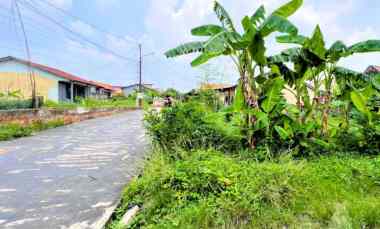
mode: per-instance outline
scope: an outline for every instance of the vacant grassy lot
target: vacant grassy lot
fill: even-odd
[[[170,158],[162,153],[155,153],[146,166],[143,176],[133,181],[125,191],[122,202],[122,206],[118,209],[116,217],[108,228],[122,228],[117,222],[121,215],[130,207],[134,205],[142,206],[142,210],[136,218],[131,228],[285,228],[380,228],[380,157],[364,157],[348,155],[336,156],[324,156],[308,160],[299,160],[283,157],[275,161],[268,161],[260,162],[253,160],[242,159],[238,156],[229,156],[219,152],[205,150],[192,152],[180,152],[181,158]]]

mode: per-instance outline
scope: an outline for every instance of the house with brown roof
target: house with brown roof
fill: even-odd
[[[226,105],[231,105],[233,102],[235,96],[237,85],[231,85],[219,83],[203,83],[205,84],[201,84],[200,90],[212,90],[217,92],[219,99],[222,102]]]
[[[370,66],[366,69],[364,73],[367,74],[379,74],[380,72],[380,66],[370,65],[372,66]]]
[[[45,100],[49,100],[57,102],[72,102],[76,98],[109,98],[114,90],[112,86],[107,84],[97,82],[83,78],[55,68],[40,64],[9,56],[8,57],[0,58],[0,93],[7,93],[13,91],[20,91],[24,98],[31,98],[33,85],[30,80],[33,79],[35,83],[36,94]]]

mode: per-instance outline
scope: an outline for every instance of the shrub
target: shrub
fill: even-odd
[[[0,125],[0,141],[10,140],[11,139],[29,136],[36,132],[48,129],[59,127],[65,125],[64,120],[58,119],[57,120],[53,120],[45,122],[39,121],[33,123],[29,125],[23,126],[19,124],[8,124]]]
[[[378,122],[373,125],[366,125],[362,123],[356,123],[360,120],[355,120],[357,121],[352,123],[348,128],[341,131],[339,133],[336,140],[337,144],[341,150],[353,152],[359,152],[363,154],[379,155],[380,151],[380,122]]]
[[[185,149],[207,148],[212,147],[218,149],[230,151],[235,151],[241,149],[243,145],[242,138],[240,134],[240,130],[231,122],[227,122],[223,113],[215,113],[208,111],[201,103],[179,103],[172,107],[163,109],[161,113],[158,113],[154,111],[148,112],[145,117],[146,126],[154,142],[165,149],[172,150],[177,147],[181,147]]]
[[[7,124],[5,125],[1,125],[0,128],[0,141],[8,140],[10,139],[23,137],[28,136],[30,136],[32,133],[33,132],[31,128],[20,126],[22,125],[16,124]]]
[[[188,153],[178,152],[183,155],[182,160],[174,160],[161,153],[156,153],[147,164],[143,176],[132,181],[124,193],[121,206],[118,210],[117,220],[130,206],[137,205],[142,206],[142,210],[129,228],[285,228],[378,228],[380,224],[380,187],[378,183],[380,179],[380,158],[374,158],[343,156],[323,157],[309,161],[294,161],[288,158],[282,158],[277,161],[268,161],[261,163],[253,161],[243,161],[215,151],[201,151]]]
[[[32,108],[32,102],[31,100],[27,100],[9,99],[0,99],[0,110],[4,110],[21,109],[27,109]]]
[[[78,105],[74,103],[66,102],[62,102],[58,103],[54,101],[49,100],[44,103],[44,107],[54,109],[62,109],[66,110],[69,109],[73,109],[77,108]]]
[[[195,102],[193,101],[200,103],[204,105],[209,109],[215,111],[216,111],[223,107],[223,105],[218,96],[217,92],[216,92],[213,90],[200,90],[198,91],[192,91],[188,93],[185,97],[185,101],[188,102]]]
[[[44,107],[56,109],[75,109],[79,107],[90,108],[124,108],[135,107],[136,103],[134,99],[127,97],[122,96],[118,96],[118,97],[106,100],[90,99],[91,98],[79,100],[75,103],[62,102],[58,103],[53,101],[47,101],[44,105]]]

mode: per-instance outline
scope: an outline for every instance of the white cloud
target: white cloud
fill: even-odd
[[[106,39],[105,43],[108,48],[115,51],[120,54],[128,57],[132,57],[136,58],[138,45],[137,45],[136,41],[128,36],[122,37],[116,37],[112,35],[106,35]]]
[[[73,0],[46,0],[49,2],[52,4],[53,4],[58,7],[62,8],[69,9],[72,7]]]
[[[183,4],[178,9],[179,0],[163,0],[161,1],[151,1],[151,5],[148,9],[147,16],[145,20],[145,23],[148,34],[155,37],[157,42],[162,50],[166,49],[181,41],[192,39],[189,30],[191,28],[204,22],[207,15],[211,13],[210,5],[211,1],[207,0],[193,0],[191,1],[185,0]]]
[[[344,59],[340,62],[341,65],[354,70],[359,71],[364,71],[368,65],[380,65],[380,54],[378,53],[366,53],[364,54],[356,54],[348,58]],[[363,28],[363,30],[357,31],[347,34],[346,33],[346,37],[345,42],[349,45],[351,45],[361,41],[373,39],[377,39],[380,37],[380,33],[377,30],[370,26],[366,26],[368,27]]]
[[[154,38],[155,46],[160,48],[161,52],[180,44],[180,43],[199,39],[191,36],[190,31],[193,27],[204,24],[218,23],[211,7],[213,0],[162,0],[158,1],[152,0],[148,9],[145,21],[147,35]],[[356,32],[354,27],[347,26],[346,22],[352,20],[352,17],[361,1],[357,0],[305,0],[301,9],[289,19],[299,27],[300,33],[309,36],[312,32],[317,24],[319,24],[325,37],[328,46],[337,40],[342,40],[349,45],[360,40],[372,39],[380,36],[374,27],[366,27]],[[267,8],[267,14],[288,1],[289,0],[219,0],[230,14],[234,21],[237,28],[241,31],[240,21],[243,16],[252,14],[262,3]],[[361,70],[370,64],[373,64],[374,60],[380,54],[369,54],[364,57],[364,55],[357,55],[342,61],[342,65],[351,65],[354,69]],[[186,57],[177,58],[169,64],[181,66],[185,74],[195,76],[200,73],[189,67],[183,68],[183,63],[189,63],[193,55]],[[273,35],[268,41],[267,46],[269,55],[288,47],[274,43]],[[212,61],[222,69],[230,69],[229,60],[223,60],[219,61]],[[233,74],[234,71],[229,70],[229,74]],[[166,60],[162,57],[163,62]]]
[[[380,36],[379,32],[374,28],[370,26],[368,26],[363,29],[364,30],[356,31],[355,31],[349,34],[346,34],[346,39],[344,40],[348,43],[346,44],[351,44],[359,42],[364,40],[375,39],[379,38]]]
[[[320,25],[323,34],[328,44],[330,44],[336,40],[343,40],[347,39],[345,31],[348,29],[341,25],[341,19],[345,20],[347,15],[349,15],[355,8],[354,0],[347,0],[343,5],[341,0],[333,0],[327,3],[328,7],[320,1],[306,1],[300,10],[293,16],[291,18],[294,22],[300,28],[300,32],[310,36],[316,25]]]
[[[96,31],[95,32],[94,28],[87,24],[83,22],[79,21],[73,21],[70,26],[72,30],[74,30],[76,32],[86,36],[91,36],[95,35]]]
[[[93,60],[105,62],[109,63],[110,62],[116,62],[120,60],[118,59],[111,54],[105,53],[98,50],[97,48],[82,44],[79,42],[67,39],[66,41],[65,39],[65,45],[67,52],[74,56],[76,55],[86,59],[87,60]]]

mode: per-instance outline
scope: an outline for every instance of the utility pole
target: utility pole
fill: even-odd
[[[142,74],[143,62],[143,58],[147,56],[154,55],[154,52],[149,53],[144,55],[143,52],[142,48],[142,44],[140,42],[138,46],[139,48],[139,87],[137,99],[138,105],[140,107],[142,107],[142,105],[144,94],[144,87],[142,81]]]
[[[137,98],[138,102],[138,106],[141,107],[142,107],[143,92],[142,81],[142,58],[143,60],[142,53],[142,45],[141,43],[137,46],[139,46],[139,92]]]
[[[36,82],[34,73],[33,69],[31,65],[31,55],[29,43],[25,28],[24,22],[22,17],[20,9],[18,4],[18,0],[14,0],[13,2],[14,2],[17,12],[18,17],[21,25],[22,33],[23,31],[25,49],[26,49],[27,58],[28,64],[27,62],[28,67],[29,77],[31,85],[32,93],[32,102],[33,108],[38,108],[36,90]]]

